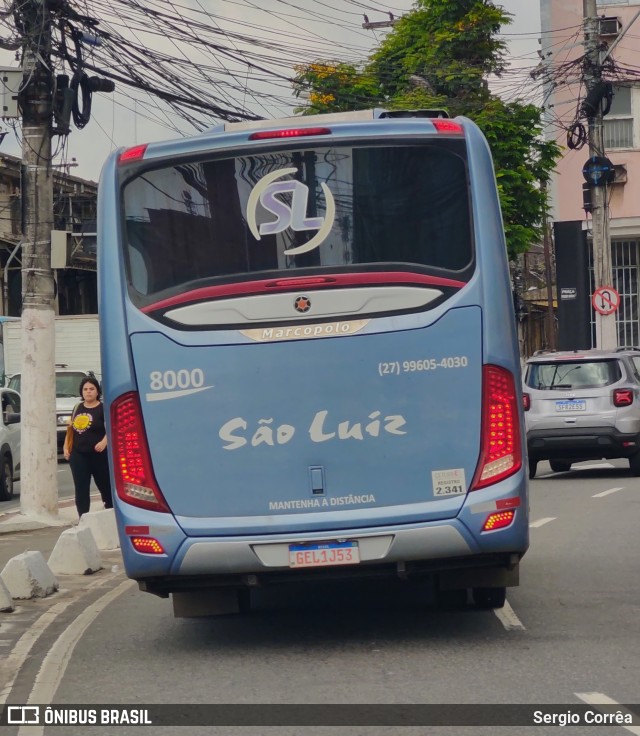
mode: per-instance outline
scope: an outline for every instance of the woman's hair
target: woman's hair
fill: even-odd
[[[80,398],[83,398],[83,390],[84,386],[88,383],[92,384],[97,390],[97,399],[100,400],[102,395],[101,387],[98,381],[95,377],[90,376],[86,376],[81,380],[79,388],[79,392]]]

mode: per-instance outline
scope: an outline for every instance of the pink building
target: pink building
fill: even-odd
[[[590,155],[588,142],[580,148],[589,121],[579,112],[587,93],[583,79],[584,33],[583,0],[541,0],[541,69],[545,83],[545,103],[548,136],[558,141],[565,149],[550,189],[556,246],[560,348],[586,348],[593,344],[593,316],[590,297],[593,290],[590,234],[592,222],[582,185],[586,182],[581,172]],[[607,187],[613,267],[613,285],[620,294],[620,306],[617,312],[618,345],[640,345],[639,296],[640,241],[640,15],[615,48],[604,68],[603,79],[612,83],[613,96],[609,112],[604,119],[605,155],[616,168],[615,182]],[[598,0],[600,40],[606,50],[640,11],[640,0]],[[572,130],[573,150],[567,146],[567,130]]]

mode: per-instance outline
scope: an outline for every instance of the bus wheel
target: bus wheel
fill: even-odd
[[[462,589],[444,590],[436,590],[436,604],[439,608],[448,609],[457,609],[466,606],[467,602],[467,588]]]
[[[565,460],[550,460],[549,462],[553,472],[565,472],[570,470],[572,462]]]
[[[13,486],[13,472],[11,459],[9,455],[4,455],[2,459],[0,470],[0,501],[9,501],[13,496],[14,491]]]
[[[636,453],[629,458],[629,464],[632,476],[640,476],[640,453]]]
[[[536,460],[531,460],[530,458],[529,463],[529,478],[532,479],[534,478],[536,474],[538,461]]]
[[[474,588],[472,591],[473,600],[476,606],[481,609],[490,609],[501,608],[505,605],[506,599],[506,587],[499,587],[497,588]]]
[[[239,613],[244,614],[251,612],[251,588],[240,588],[238,591],[238,599]]]

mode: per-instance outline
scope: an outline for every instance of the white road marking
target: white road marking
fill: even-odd
[[[572,467],[573,470],[602,469],[617,468],[614,464],[603,462],[604,463],[586,464],[574,464]]]
[[[499,619],[506,631],[515,630],[526,630],[524,626],[510,605],[507,600],[503,608],[493,609],[496,616]]]
[[[0,691],[0,707],[5,704],[20,670],[37,640],[56,619],[62,613],[78,599],[70,598],[53,605],[50,609],[37,618],[29,627],[29,628],[18,640],[9,655],[4,659],[2,663],[7,672],[12,672],[8,680]],[[98,587],[106,583],[115,576],[111,575],[106,578],[98,578],[86,586],[87,589]]]
[[[127,580],[105,594],[82,612],[64,631],[53,644],[43,661],[28,699],[27,704],[51,704],[57,690],[63,678],[75,647],[85,631],[100,613],[114,600],[133,586],[136,582],[132,580]],[[40,726],[31,726],[21,727],[18,731],[18,736],[41,736],[44,732],[44,723]]]
[[[529,524],[530,528],[537,528],[542,526],[547,523],[552,522],[550,521],[556,520],[557,517],[545,517]]]
[[[4,705],[22,666],[33,646],[49,625],[53,623],[57,617],[61,613],[72,604],[74,600],[68,600],[57,603],[39,617],[19,639],[11,652],[3,663],[6,671],[12,673],[0,693],[0,706]]]
[[[577,697],[589,705],[596,706],[596,709],[604,713],[608,713],[611,712],[612,708],[625,714],[629,714],[633,715],[630,711],[614,700],[602,693],[594,692],[589,692],[587,693],[576,693]],[[640,736],[640,726],[629,726],[622,725],[618,727],[624,728],[637,736]],[[602,710],[597,708],[598,705],[605,705],[610,707]]]
[[[599,493],[592,496],[594,498],[600,498],[612,494],[621,490],[624,490],[624,487],[615,487]]]

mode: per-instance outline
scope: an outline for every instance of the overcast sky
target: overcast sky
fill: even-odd
[[[178,133],[152,122],[142,115],[143,107],[117,95],[95,95],[91,122],[82,130],[72,129],[66,149],[66,161],[76,158],[76,165],[69,171],[74,175],[93,180],[98,179],[102,163],[110,151],[121,146],[129,146],[144,142],[175,137]],[[509,41],[513,66],[523,70],[520,76],[508,77],[497,84],[496,89],[505,94],[520,94],[526,69],[535,66],[540,24],[539,3],[535,0],[501,0],[500,4],[514,16],[512,25],[503,29]],[[307,27],[323,38],[331,37],[337,44],[335,56],[342,59],[341,51],[352,44],[359,49],[364,48],[369,40],[375,44],[374,32],[362,31],[360,18],[354,18],[353,31],[339,27],[330,31],[307,20]],[[199,0],[201,6],[220,15],[225,11],[234,14],[235,18],[257,20],[256,11],[250,11],[239,3],[228,3],[217,0]],[[9,131],[2,144],[0,153],[20,155],[20,144],[7,122],[2,122],[0,128]],[[412,0],[390,0],[389,9],[398,15],[412,6]],[[275,0],[261,0],[254,5],[262,9],[283,7]],[[12,54],[3,51],[0,64],[13,67],[17,66]],[[296,5],[311,9],[320,7],[312,0],[298,0]],[[385,20],[384,15],[369,11],[370,20]],[[194,132],[185,122],[181,131],[187,135]]]

